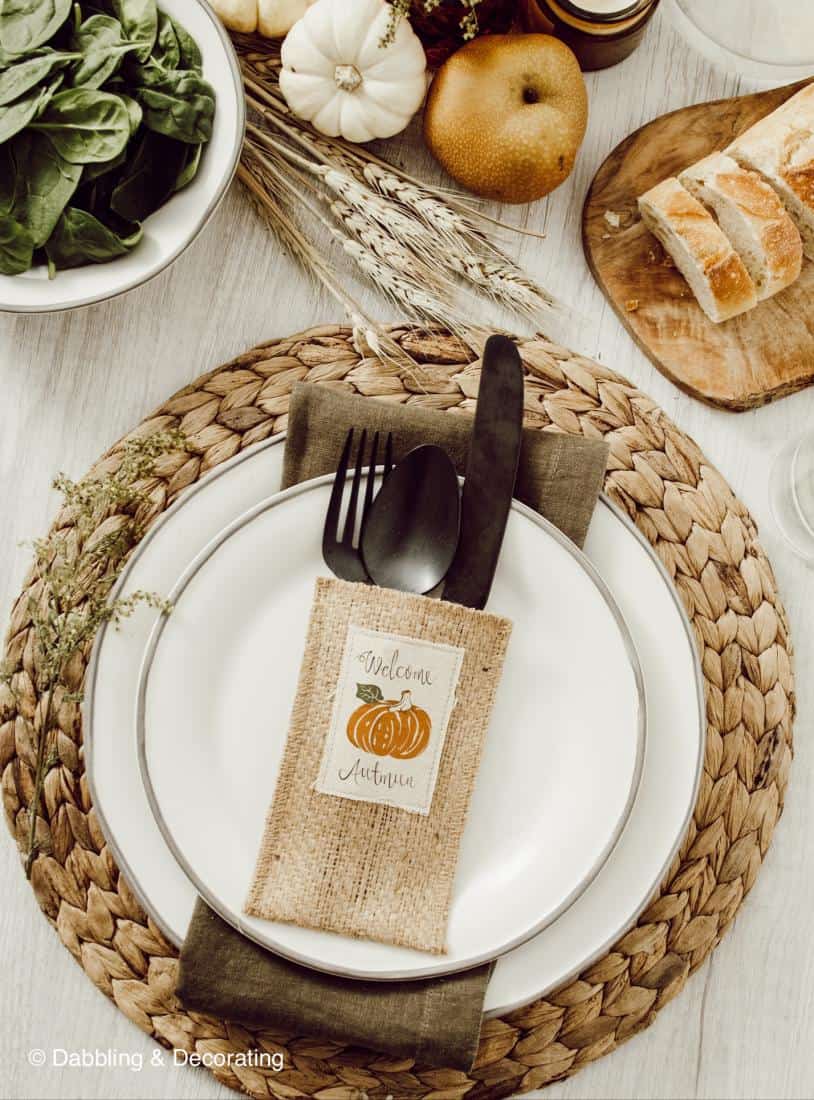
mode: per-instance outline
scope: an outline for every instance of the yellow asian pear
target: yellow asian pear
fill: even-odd
[[[540,34],[479,36],[452,55],[439,70],[431,86],[424,117],[424,137],[431,152],[458,182],[477,195],[507,203],[526,203],[546,195],[564,181],[570,173],[586,130],[588,109],[587,94],[580,67],[572,51],[557,38]]]

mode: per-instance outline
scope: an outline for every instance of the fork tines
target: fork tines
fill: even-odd
[[[339,532],[342,505],[354,441],[354,428],[348,433],[334,480],[323,533],[323,558],[330,569],[340,578],[351,581],[369,581],[359,550],[359,536],[374,498],[377,460],[380,432],[374,434],[369,455],[366,460],[367,430],[363,429],[360,435],[350,493],[341,536]],[[388,475],[392,467],[392,434],[388,433],[385,443],[384,476]],[[365,465],[368,469],[360,517],[358,514],[360,488]]]

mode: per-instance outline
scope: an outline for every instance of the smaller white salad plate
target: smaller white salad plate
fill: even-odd
[[[648,739],[640,788],[627,826],[604,867],[573,905],[541,933],[499,958],[488,986],[484,1005],[487,1015],[500,1015],[526,1004],[566,982],[607,951],[632,924],[657,889],[677,851],[691,816],[701,775],[705,729],[702,676],[689,622],[672,583],[651,547],[625,515],[603,495],[593,517],[585,551],[607,583],[624,614],[640,656],[647,697]],[[146,911],[176,947],[183,943],[197,898],[196,888],[179,866],[154,819],[141,779],[135,721],[140,669],[158,613],[141,606],[119,628],[103,627],[97,636],[88,673],[83,718],[86,765],[92,800],[112,853]],[[284,437],[278,436],[247,449],[191,487],[153,525],[128,562],[114,592],[120,596],[142,589],[167,593],[204,547],[230,524],[280,485]]]
[[[638,658],[621,615],[592,565],[562,533],[518,501],[512,506],[488,609],[513,621],[511,637],[461,845],[447,930],[447,952],[442,956],[246,916],[242,912],[285,748],[316,579],[328,572],[321,555],[322,531],[334,480],[331,474],[275,494],[238,519],[206,547],[169,594],[173,610],[159,619],[146,651],[139,693],[137,725],[145,785],[164,838],[206,902],[245,936],[294,961],[326,972],[369,980],[417,979],[454,972],[493,959],[530,938],[558,917],[589,885],[608,857],[628,817],[638,785],[644,753],[645,707]]]
[[[205,147],[198,172],[194,180],[145,221],[143,237],[133,251],[108,263],[92,264],[58,272],[52,280],[43,264],[17,276],[0,275],[0,312],[41,313],[66,310],[110,299],[144,284],[169,266],[200,233],[225,195],[238,166],[245,126],[245,101],[238,60],[226,29],[205,0],[159,0],[159,8],[180,22],[197,42],[203,58],[203,75],[216,91],[216,107],[211,140]]]

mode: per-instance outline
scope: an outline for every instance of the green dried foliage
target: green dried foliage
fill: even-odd
[[[29,611],[34,638],[37,691],[46,708],[36,735],[36,758],[33,795],[29,809],[29,825],[25,867],[28,875],[38,852],[36,826],[46,774],[58,763],[55,722],[60,704],[81,701],[82,695],[70,673],[78,658],[83,658],[99,628],[106,623],[118,623],[142,603],[168,612],[169,604],[157,594],[139,590],[125,597],[110,599],[111,591],[131,551],[145,532],[142,516],[150,511],[146,487],[160,457],[188,449],[182,433],[171,430],[128,440],[121,449],[120,460],[113,471],[75,481],[61,474],[53,481],[64,500],[58,521],[46,537],[32,541],[34,571],[29,590]],[[0,676],[14,692],[14,670],[4,663]]]

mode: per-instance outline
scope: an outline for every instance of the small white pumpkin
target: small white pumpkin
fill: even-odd
[[[393,136],[405,128],[421,104],[426,90],[426,59],[422,45],[405,18],[400,19],[391,44],[382,47],[393,10],[382,0],[317,0],[289,32],[283,44],[280,87],[291,110],[327,136],[341,136],[354,143]]]

